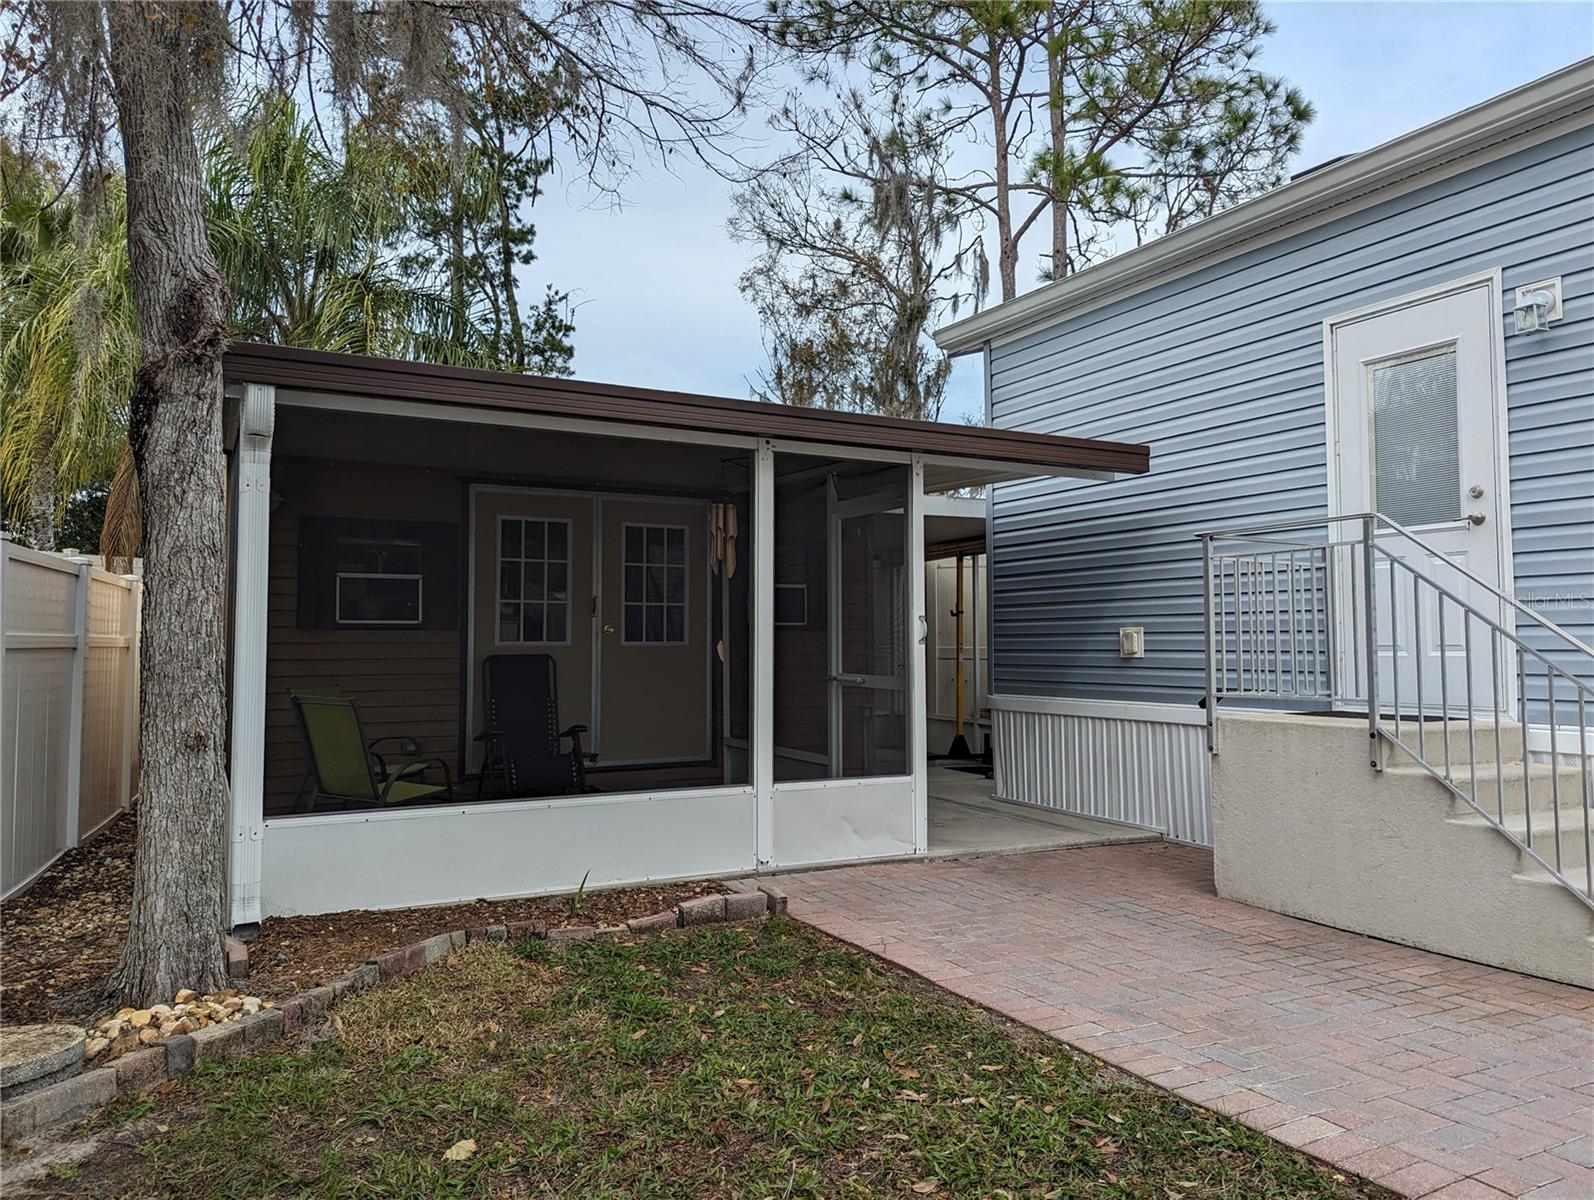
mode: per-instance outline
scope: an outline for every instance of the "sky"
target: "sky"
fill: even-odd
[[[624,202],[619,208],[576,185],[553,181],[534,211],[539,259],[527,272],[533,295],[547,282],[572,293],[576,323],[574,372],[580,378],[744,398],[765,361],[758,322],[736,285],[754,249],[731,241],[724,228],[731,209],[731,186],[704,168],[642,165],[622,186]],[[1258,66],[1298,87],[1317,110],[1291,171],[1374,146],[1594,54],[1594,2],[1410,2],[1351,0],[1338,3],[1315,1],[1265,4],[1278,31],[1265,45]],[[978,357],[965,357],[955,365],[941,419],[957,421],[982,411]],[[1021,277],[1021,291],[1037,285]]]

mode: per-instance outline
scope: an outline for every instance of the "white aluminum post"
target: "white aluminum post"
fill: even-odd
[[[914,852],[921,855],[927,851],[927,814],[928,802],[927,753],[926,645],[928,638],[925,585],[924,528],[924,469],[922,457],[915,455],[912,462],[909,485],[907,512],[909,607],[907,662],[909,748],[912,779],[912,808]]]
[[[275,388],[267,384],[246,384],[241,404],[237,460],[237,540],[233,595],[233,690],[231,712],[230,784],[231,795],[229,877],[230,920],[233,926],[257,923],[262,915],[261,897],[265,731],[270,462],[274,422]]]
[[[838,499],[834,472],[826,475],[826,676],[827,745],[829,779],[843,778],[844,696],[842,680],[843,659],[842,604],[843,590],[841,518],[838,514]]]
[[[752,682],[753,778],[755,793],[755,832],[757,865],[761,867],[774,862],[773,796],[775,751],[773,721],[774,697],[775,543],[775,477],[773,443],[763,438],[756,450],[753,497],[753,582]]]
[[[91,580],[91,563],[85,559],[75,559],[76,570],[74,598],[73,653],[68,708],[64,818],[66,826],[62,840],[65,848],[73,848],[79,844],[80,836],[83,736],[88,638],[87,621],[88,597]]]
[[[1379,740],[1380,718],[1378,684],[1378,657],[1375,564],[1375,542],[1377,530],[1377,517],[1367,516],[1362,520],[1365,602],[1364,622],[1368,715],[1368,728],[1370,760],[1373,769],[1382,769],[1382,754]],[[1419,710],[1419,745],[1423,735]],[[1441,657],[1445,652],[1442,643],[1440,649]],[[1391,579],[1393,588],[1393,569]]]
[[[995,657],[994,550],[995,482],[985,484],[985,520],[983,533],[985,562],[985,589],[980,594],[986,662],[986,694],[988,708],[990,694],[996,690]],[[986,427],[994,427],[994,412],[991,344],[986,342],[981,351],[984,418]],[[995,720],[993,715],[988,734],[994,735]],[[976,680],[978,668],[978,656],[976,655]]]

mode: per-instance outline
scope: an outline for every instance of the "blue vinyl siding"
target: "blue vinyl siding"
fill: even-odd
[[[1346,312],[1498,267],[1508,310],[1516,287],[1558,274],[1563,280],[1565,319],[1543,332],[1519,337],[1505,321],[1514,567],[1517,595],[1585,640],[1594,639],[1594,130],[1582,129],[1247,253],[1214,262],[1179,278],[993,348],[990,361],[992,417],[998,427],[1150,443],[1151,474],[1112,482],[1042,481],[999,485],[993,490],[993,693],[1195,703],[1203,689],[1199,530],[1327,514],[1322,321]],[[1144,625],[1146,658],[1122,661],[1117,654],[1117,628]]]

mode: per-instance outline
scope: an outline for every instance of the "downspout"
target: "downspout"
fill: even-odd
[[[229,764],[231,800],[228,873],[230,925],[234,928],[256,926],[262,917],[263,783],[265,760],[266,655],[268,595],[271,455],[275,415],[275,386],[247,382],[239,409],[238,445],[235,452],[236,506],[235,568],[231,583],[232,644],[231,727]]]
[[[994,495],[996,484],[992,482],[986,488],[985,551],[986,577],[986,590],[983,608],[985,649],[987,661],[987,697],[996,692],[996,659],[994,633],[995,560],[993,554],[994,520]],[[994,427],[992,375],[992,347],[989,340],[982,345],[984,413],[986,427]],[[995,719],[981,754],[986,758],[991,753]]]

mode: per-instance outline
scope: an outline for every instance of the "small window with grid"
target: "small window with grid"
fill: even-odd
[[[623,640],[628,643],[653,644],[684,644],[687,640],[687,552],[687,528],[680,526],[637,525],[628,524],[624,528],[624,550]]]
[[[498,644],[563,644],[569,641],[569,557],[570,529],[568,521],[504,516],[499,519],[498,595]]]

